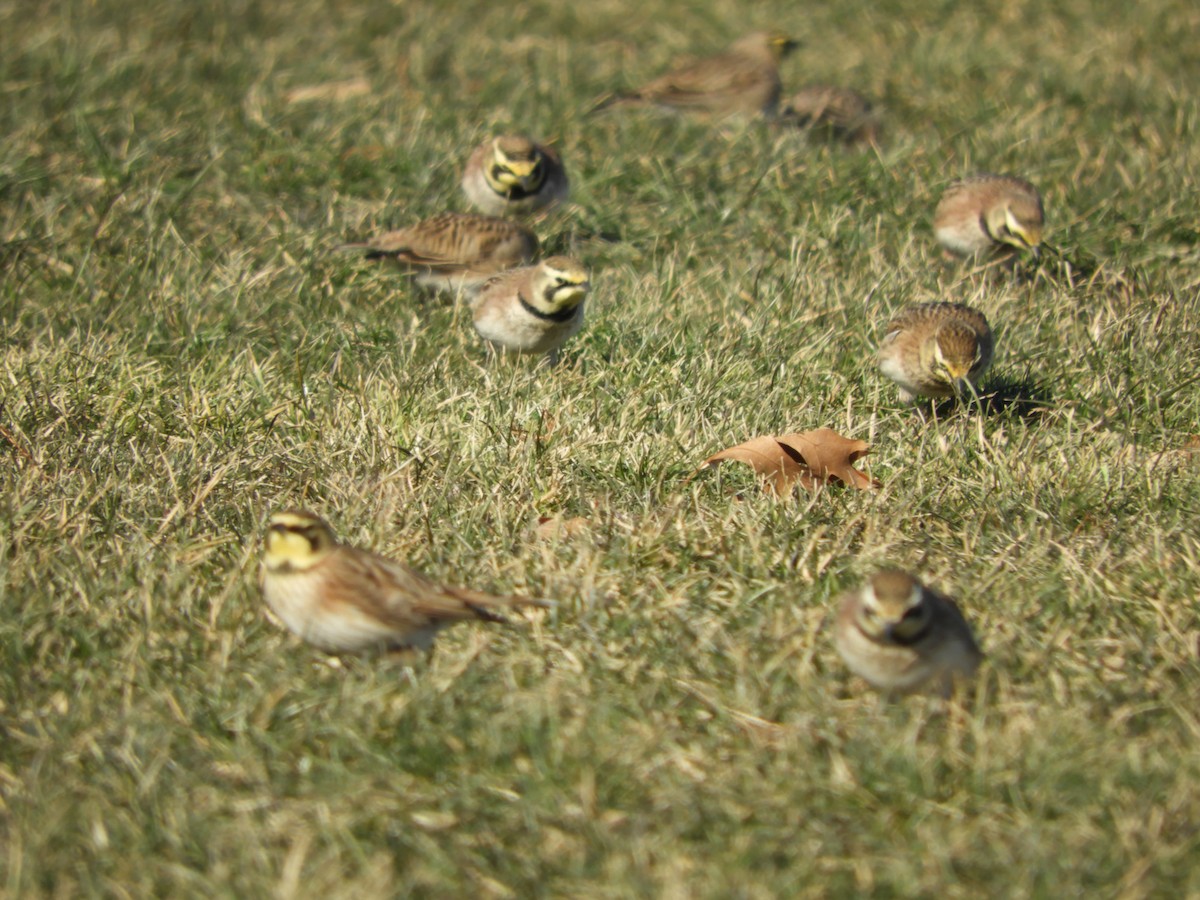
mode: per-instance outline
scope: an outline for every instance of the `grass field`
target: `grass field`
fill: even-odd
[[[701,15],[675,3],[435,3],[67,1],[50,8],[0,2],[0,891],[7,896],[760,897],[764,896],[1200,896],[1200,458],[1188,445],[1200,425],[1199,13],[1192,2],[859,0],[810,6],[713,0]],[[490,363],[463,310],[417,295],[396,275],[331,248],[463,203],[456,180],[468,150],[490,133],[516,128],[556,141],[574,177],[574,203],[537,226],[548,248],[576,253],[594,269],[588,324],[552,372],[526,361]],[[463,626],[444,635],[431,661],[412,670],[369,657],[333,664],[265,618],[255,575],[263,522],[270,510],[301,503],[326,515],[342,536],[454,582],[557,599],[558,608],[506,627]],[[785,82],[851,84],[882,102],[888,134],[880,152],[826,146],[758,124],[724,127],[634,110],[584,116],[594,99],[764,25],[795,32],[806,44],[784,67]],[[990,658],[971,694],[949,709],[923,697],[883,704],[839,663],[829,635],[835,597],[885,563],[907,567],[961,599]],[[901,304],[934,299],[968,301],[985,311],[999,335],[997,361],[983,387],[1002,401],[932,419],[903,406],[872,363],[883,322]],[[1049,241],[1075,263],[1075,277],[1051,259],[1022,279],[988,278],[943,265],[929,227],[933,204],[949,180],[978,169],[1019,173],[1043,189]],[[833,488],[777,501],[734,466],[687,479],[708,454],[752,436],[828,426],[870,442],[874,493]],[[543,517],[587,520],[582,528],[546,534]]]

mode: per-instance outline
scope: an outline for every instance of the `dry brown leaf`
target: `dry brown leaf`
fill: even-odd
[[[316,101],[325,101],[338,102],[369,93],[371,89],[370,82],[364,78],[354,78],[294,88],[284,94],[285,103],[292,104]]]
[[[779,496],[789,492],[797,482],[810,489],[831,481],[841,482],[859,489],[871,489],[879,486],[879,482],[853,467],[853,463],[869,452],[869,445],[864,441],[847,439],[831,429],[824,428],[811,431],[775,436],[762,436],[718,452],[706,459],[704,465],[712,467],[726,460],[745,462],[765,481],[770,489]]]
[[[566,519],[558,516],[552,517],[539,517],[539,523],[537,527],[537,536],[542,539],[572,538],[585,531],[590,527],[590,522],[584,517],[574,517]]]
[[[1152,470],[1169,472],[1190,465],[1194,465],[1200,462],[1200,435],[1190,435],[1181,447],[1147,455],[1145,463],[1146,467]]]

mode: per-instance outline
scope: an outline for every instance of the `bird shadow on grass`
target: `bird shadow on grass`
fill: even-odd
[[[1014,416],[1026,421],[1037,421],[1048,411],[1052,398],[1050,390],[1046,385],[1031,378],[1008,378],[1003,377],[990,380],[987,393],[979,397],[980,407],[986,416]]]
[[[978,409],[984,416],[1014,416],[1025,421],[1037,421],[1048,412],[1052,396],[1047,386],[1030,378],[1000,378],[989,379],[986,393],[980,393],[976,397],[952,398],[942,401],[932,408],[932,415],[940,419],[952,417],[956,414],[972,414]]]
[[[978,405],[983,414],[989,416],[1013,416],[1025,421],[1038,421],[1048,411],[1052,396],[1048,386],[1031,378],[1015,378],[1002,377],[989,380],[987,392],[978,396]],[[976,402],[973,398],[968,405],[974,407]]]
[[[589,226],[572,225],[571,227],[555,234],[543,242],[542,247],[543,255],[577,255],[583,245],[592,243],[611,244],[623,243],[624,239],[620,232],[613,230],[596,229]]]
[[[1099,259],[1087,253],[1047,247],[1040,265],[1036,268],[1024,273],[1022,280],[1030,284],[1043,282],[1058,288],[1086,290],[1090,292],[1100,291],[1106,294],[1123,297],[1127,300],[1146,289],[1146,276],[1139,268],[1120,265]]]

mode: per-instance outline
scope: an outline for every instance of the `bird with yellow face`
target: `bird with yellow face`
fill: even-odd
[[[963,304],[935,302],[907,306],[888,322],[878,353],[880,371],[899,386],[901,402],[910,402],[919,396],[930,397],[968,396],[975,391],[982,376],[992,363],[994,352],[994,337],[986,318],[981,312]]]
[[[552,148],[523,135],[502,135],[480,145],[470,155],[461,180],[462,189],[472,206],[487,215],[498,216],[533,213],[567,201],[570,187],[566,170],[559,156]]]
[[[497,276],[483,286],[475,299],[473,310],[474,326],[480,335],[500,350],[521,354],[547,354],[550,363],[555,364],[561,346],[582,328],[584,317],[584,304],[591,288],[590,273],[579,261],[563,256],[553,256],[533,266],[514,269]]]
[[[970,627],[954,600],[928,587],[907,572],[887,568],[875,574],[864,585],[846,593],[840,600],[835,628],[835,644],[840,655],[853,672],[884,693],[909,694],[931,686],[944,695],[950,694],[956,682],[971,678],[984,658]]]
[[[1020,251],[1028,251],[1036,257],[1040,251],[1044,224],[1044,209],[1041,196],[1033,185],[1020,178],[985,173],[968,177],[953,183],[945,190],[934,212],[934,231],[937,239],[950,256],[961,257],[999,256],[1011,257]]]
[[[333,654],[375,649],[428,651],[438,631],[459,621],[505,622],[498,609],[522,606],[547,606],[544,601],[495,596],[466,588],[443,586],[410,567],[368,551],[339,542],[328,523],[309,511],[293,509],[272,514],[267,527],[261,567],[261,584],[266,603],[290,631],[317,647]]]

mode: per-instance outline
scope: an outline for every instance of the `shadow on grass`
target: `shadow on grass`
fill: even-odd
[[[1033,259],[1027,254],[1003,253],[963,270],[963,277],[973,282],[981,278],[988,283],[1006,283],[1034,287],[1041,284],[1054,288],[1069,290],[1086,290],[1129,300],[1147,288],[1147,277],[1137,267],[1123,266],[1099,259],[1082,251],[1070,251],[1043,244],[1041,259]]]
[[[1135,267],[1121,266],[1101,260],[1084,252],[1068,250],[1047,246],[1041,263],[1037,268],[1024,273],[1022,281],[1033,284],[1041,280],[1055,287],[1100,291],[1129,300],[1136,294],[1145,290],[1146,280],[1144,273]]]
[[[624,239],[619,232],[592,228],[588,226],[571,225],[571,227],[555,234],[542,243],[543,256],[558,255],[577,255],[581,245],[593,242],[611,244],[622,243]]]
[[[946,399],[925,409],[925,413],[939,419],[950,418],[957,414],[974,414],[977,409],[987,416],[1014,416],[1026,421],[1038,421],[1047,411],[1052,398],[1050,391],[1045,385],[1030,378],[1001,378],[989,379],[987,392],[974,397]]]
[[[1050,389],[1044,384],[1030,378],[1002,378],[990,380],[988,393],[979,396],[979,404],[985,415],[998,416],[1014,416],[1027,421],[1036,421],[1044,415],[1052,399]]]

